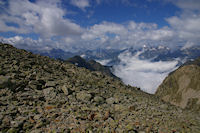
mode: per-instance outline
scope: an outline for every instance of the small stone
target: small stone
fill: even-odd
[[[41,120],[37,122],[35,126],[35,128],[40,128],[44,126],[45,126],[45,120]]]
[[[11,121],[10,124],[11,122],[11,127],[17,128],[18,127],[21,125],[22,125],[23,122],[21,121]]]
[[[31,133],[41,133],[43,131],[40,129],[35,129],[30,132]]]
[[[39,120],[41,117],[41,115],[39,114],[34,116],[34,120]]]
[[[44,95],[47,96],[49,95],[54,88],[52,87],[48,88],[47,88],[43,90]]]
[[[104,98],[103,98],[99,96],[95,96],[94,99],[95,102],[99,104],[105,103],[104,102]]]
[[[1,88],[4,89],[4,87],[8,87],[10,82],[10,78],[7,76],[0,76],[0,90]]]
[[[106,120],[110,117],[110,111],[107,111],[104,116],[103,120],[105,121]]]
[[[167,104],[163,104],[159,106],[161,107],[159,108],[164,109],[168,109],[168,105]]]
[[[86,101],[90,101],[90,100],[92,97],[92,95],[87,92],[83,91],[80,92],[76,94],[76,98],[79,100]]]
[[[61,88],[65,95],[68,95],[72,93],[72,89],[71,91],[70,89],[65,86],[67,85],[63,85],[62,88]]]
[[[114,104],[115,100],[112,96],[111,98],[106,99],[106,102],[109,104]]]
[[[114,107],[115,111],[122,111],[126,109],[125,106],[124,106],[120,104],[116,104]]]
[[[5,124],[3,125],[10,125],[10,123],[12,120],[11,116],[4,116],[4,119],[1,121]]]
[[[56,97],[57,93],[56,93],[54,88],[52,87],[50,87],[45,89],[44,88],[43,93],[44,95],[46,100],[54,100]]]
[[[45,85],[45,87],[55,87],[56,86],[56,82],[54,81],[48,81]]]
[[[41,86],[39,82],[35,80],[32,80],[30,81],[28,86],[33,89],[41,90],[42,88],[42,84]]]
[[[9,133],[17,133],[19,131],[15,128],[11,128],[6,132]]]
[[[137,105],[136,107],[136,105],[133,105],[129,106],[129,111],[132,111],[136,110]]]
[[[0,76],[0,85],[8,82],[9,81],[9,77],[7,76]]]

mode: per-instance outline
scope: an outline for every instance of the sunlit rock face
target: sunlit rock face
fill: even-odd
[[[160,97],[165,101],[181,107],[181,108],[195,110],[195,111],[199,111],[200,109],[200,58],[197,59],[193,61],[189,62],[188,62],[175,71],[171,73],[168,77],[166,77],[162,84],[161,84],[156,92],[156,95]]]

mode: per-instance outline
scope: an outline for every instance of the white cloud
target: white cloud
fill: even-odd
[[[98,62],[102,65],[107,65],[111,60],[112,59],[107,59],[105,60],[95,60]]]
[[[188,13],[185,13],[180,16],[174,16],[167,19],[168,23],[172,26],[171,27],[176,33],[179,39],[180,38],[182,40],[187,41],[195,43],[193,44],[198,44],[200,41],[200,25],[199,27],[200,21],[200,14],[194,14],[190,12],[186,12]]]
[[[48,40],[51,44],[55,44],[55,46],[52,45],[50,46],[64,48],[67,50],[70,50],[74,48],[83,49],[87,48],[88,49],[103,48],[110,47],[118,49],[123,49],[129,47],[137,47],[145,45],[143,44],[158,45],[160,44],[165,45],[175,45],[179,43],[186,44],[191,43],[195,45],[200,43],[200,31],[199,27],[200,19],[200,15],[191,11],[184,11],[184,13],[178,16],[170,17],[166,19],[170,26],[160,28],[154,23],[136,23],[135,21],[131,21],[121,24],[112,22],[108,22],[104,21],[86,28],[82,27],[66,17],[68,10],[62,8],[62,1],[58,0],[49,1],[47,0],[39,0],[34,3],[27,0],[9,0],[9,5],[7,9],[5,9],[7,13],[0,14],[0,32],[14,32],[18,34],[36,33],[41,38],[44,40]],[[80,6],[80,8],[84,9],[87,7],[91,6],[89,1],[74,0],[70,2],[79,3],[86,3],[85,6]],[[13,23],[18,26],[7,25],[7,23]],[[106,2],[101,0],[96,0],[97,3]],[[52,38],[57,39],[51,41]]]
[[[198,0],[166,0],[172,2],[173,3],[179,7],[179,8],[193,10],[200,10],[200,1]]]
[[[167,27],[164,27],[159,29],[156,24],[152,23],[137,23],[133,21],[124,24],[120,24],[109,22],[105,22],[105,21],[99,24],[96,24],[90,27],[81,35],[81,39],[85,42],[96,45],[98,47],[106,47],[111,46],[111,47],[123,49],[132,46],[141,46],[150,42],[154,45],[160,43],[160,41],[165,41],[169,39],[172,40],[173,37],[174,39],[174,31]]]
[[[5,14],[0,16],[1,29],[4,29],[4,32],[9,31],[17,33],[31,33],[33,32],[38,34],[44,37],[60,36],[79,35],[80,35],[83,30],[79,25],[73,22],[69,19],[63,17],[66,15],[66,11],[60,7],[61,1],[59,0],[49,1],[45,0],[41,1],[37,1],[36,3],[33,3],[27,0],[10,0],[9,3],[8,10],[7,8],[8,15]],[[8,22],[13,22],[19,25],[19,27],[12,27],[5,24]]]
[[[14,46],[18,48],[30,50],[39,50],[43,51],[43,50],[47,51],[45,50],[50,50],[51,48],[46,45],[45,46],[45,41],[41,39],[35,40],[34,40],[30,38],[24,38],[20,36],[13,36],[15,37],[6,38],[0,37],[0,41],[4,43],[12,44]]]
[[[180,49],[183,50],[189,48],[195,45],[194,44],[193,42],[189,42],[189,41]]]
[[[132,55],[132,54],[128,52],[125,52],[119,55],[120,62],[121,61],[119,65],[114,66],[114,74],[122,79],[125,84],[128,84],[134,86],[140,87],[141,89],[142,90],[149,93],[154,94],[157,88],[168,74],[169,73],[175,69],[178,62],[176,61],[166,61],[152,62],[149,60],[140,60],[138,56],[142,52],[138,52],[136,55]]]
[[[121,34],[121,35],[126,33],[127,31],[127,30],[123,25],[109,22],[104,22],[100,24],[95,24],[95,25],[90,27],[87,31],[88,32],[86,32],[81,36],[83,40],[102,39],[100,38],[104,39],[103,38],[105,39],[106,36],[111,37],[113,36],[111,35],[114,35]]]
[[[84,9],[90,6],[89,0],[71,0],[71,4],[83,10],[84,11],[86,10]]]

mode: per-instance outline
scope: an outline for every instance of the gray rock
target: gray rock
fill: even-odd
[[[8,83],[10,80],[11,79],[7,76],[0,76],[0,88],[6,87],[6,83],[7,85]]]
[[[63,85],[61,88],[65,95],[70,95],[72,92],[73,91],[65,86],[67,85]]]
[[[9,133],[15,133],[19,131],[15,128],[11,128],[6,132]]]
[[[33,118],[35,119],[33,120],[38,120],[43,116],[39,114],[37,116],[36,114]]]
[[[29,83],[28,87],[32,88],[33,89],[41,90],[42,88],[42,86],[39,82],[35,80],[31,80]]]
[[[109,104],[113,104],[115,101],[116,100],[112,97],[111,97],[107,99],[106,98],[106,102]]]
[[[90,101],[90,100],[92,97],[92,95],[85,91],[82,91],[76,94],[76,98],[79,100],[86,101]]]
[[[161,107],[159,108],[164,109],[168,109],[168,105],[167,104],[163,104],[159,106]]]
[[[127,109],[124,105],[120,104],[116,104],[114,107],[115,111],[123,111]]]
[[[40,129],[35,129],[31,131],[29,132],[31,133],[40,133],[44,132]]]
[[[51,91],[55,89],[52,87],[48,87],[50,88],[47,88],[43,90],[44,96],[48,96],[51,92]]]
[[[104,98],[99,96],[95,96],[94,99],[94,101],[98,104],[100,104],[104,103]]]
[[[45,87],[55,87],[56,86],[56,82],[54,81],[48,81],[45,85]]]
[[[11,121],[10,124],[11,122],[11,127],[15,127],[16,128],[23,124],[23,121]]]
[[[57,94],[54,90],[56,90],[52,87],[50,87],[45,89],[44,88],[43,93],[44,95],[46,100],[50,100],[55,98]]]

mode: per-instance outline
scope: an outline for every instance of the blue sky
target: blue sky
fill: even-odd
[[[50,0],[0,0],[0,41],[7,42],[12,44],[18,47],[22,47],[26,49],[49,50],[52,48],[59,48],[66,51],[92,49],[99,48],[116,48],[121,49],[129,47],[139,47],[145,45],[166,45],[172,47],[179,45],[187,47],[200,44],[200,0],[117,0]]]
[[[171,3],[156,1],[150,2],[146,0],[133,0],[129,2],[131,3],[124,2],[120,0],[115,0],[108,2],[104,2],[104,0],[101,4],[97,4],[96,2],[91,3],[92,5],[88,7],[86,7],[84,11],[77,7],[75,7],[69,4],[66,5],[67,8],[71,10],[76,12],[77,14],[68,15],[70,19],[71,18],[81,25],[82,26],[90,26],[103,21],[108,21],[118,23],[124,23],[128,21],[133,20],[136,22],[155,23],[157,23],[160,27],[164,26],[168,24],[165,19],[171,16],[173,16],[180,10],[176,6]]]

